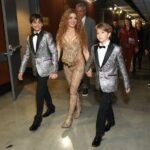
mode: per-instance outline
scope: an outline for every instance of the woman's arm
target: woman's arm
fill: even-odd
[[[92,46],[91,49],[91,53],[89,53],[89,50],[85,57],[88,57],[87,61],[86,59],[85,72],[89,72],[87,71],[91,72],[89,71],[91,67],[92,62],[93,64],[94,58],[94,46]]]
[[[87,62],[89,58],[90,55],[89,54],[88,48],[85,46],[83,48],[83,54],[86,61]]]
[[[59,43],[58,42],[56,46],[58,53],[58,61],[59,61],[61,54],[61,48]]]

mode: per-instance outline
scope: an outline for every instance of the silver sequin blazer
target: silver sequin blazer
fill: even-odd
[[[32,39],[32,35],[28,36],[27,41],[27,47],[24,55],[22,61],[20,69],[20,72],[24,73],[25,70],[30,56],[32,57],[32,63],[34,76],[35,75],[38,73],[42,77],[48,76],[51,72],[57,72],[58,68],[58,59],[57,52],[54,41],[53,40],[52,36],[49,32],[43,31],[41,31],[39,35],[37,40],[36,51],[34,50],[33,45]]]
[[[120,47],[111,43],[110,43],[108,47],[107,51],[102,64],[103,65],[99,66],[98,54],[97,49],[98,51],[98,44],[92,46],[91,50],[91,54],[89,59],[85,67],[85,71],[87,72],[93,62],[94,61],[96,69],[96,74],[97,80],[95,81],[99,81],[99,85],[101,90],[104,92],[114,92],[117,90],[118,84],[118,70],[119,68],[121,72],[123,77],[125,87],[127,90],[130,86],[128,76],[124,62]]]

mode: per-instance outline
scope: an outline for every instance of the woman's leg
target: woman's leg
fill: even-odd
[[[80,82],[83,76],[83,70],[84,70],[82,66],[81,70],[79,67],[75,67],[78,69],[75,69],[71,70],[70,68],[66,67],[64,67],[64,71],[68,82],[70,86],[70,96],[69,107],[69,111],[68,116],[62,127],[67,128],[71,126],[73,119],[73,115],[75,111],[77,104],[77,100],[78,102],[79,105],[79,96],[77,92]]]
[[[74,118],[77,119],[79,118],[81,111],[81,107],[80,103],[79,94],[77,92],[77,100],[76,107],[74,113]]]
[[[81,109],[79,96],[78,92],[78,88],[82,78],[83,78],[83,72],[84,74],[83,68],[80,69],[79,67],[73,71],[71,83],[70,88],[70,106],[73,108],[74,112],[73,110],[74,116],[74,118],[78,118],[80,114]]]
[[[62,125],[62,128],[67,128],[71,126],[73,119],[73,117],[70,112],[70,101],[69,104],[69,111],[66,119]],[[70,92],[70,87],[72,75],[72,71],[67,67],[69,66],[64,65],[64,73],[69,86],[69,90]]]

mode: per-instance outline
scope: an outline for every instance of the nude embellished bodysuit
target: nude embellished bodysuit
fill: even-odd
[[[84,73],[84,69],[85,61],[82,50],[80,42],[77,36],[74,39],[70,40],[63,38],[62,42],[63,46],[62,63],[63,61],[64,67],[64,72],[70,88],[70,93],[69,110],[69,115],[73,115],[73,114],[77,108],[78,111],[80,111],[80,104],[78,92],[78,88],[79,86]]]

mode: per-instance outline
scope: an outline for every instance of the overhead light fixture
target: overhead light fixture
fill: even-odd
[[[114,10],[117,10],[117,7],[115,5]]]
[[[119,12],[121,14],[123,11],[121,8]]]
[[[107,8],[111,11],[114,9],[111,7]]]
[[[87,1],[88,3],[92,3],[98,0],[84,0]]]
[[[131,19],[131,15],[127,14],[126,17],[130,19]]]
[[[118,8],[118,7],[115,3],[114,5],[114,10],[117,10]]]

